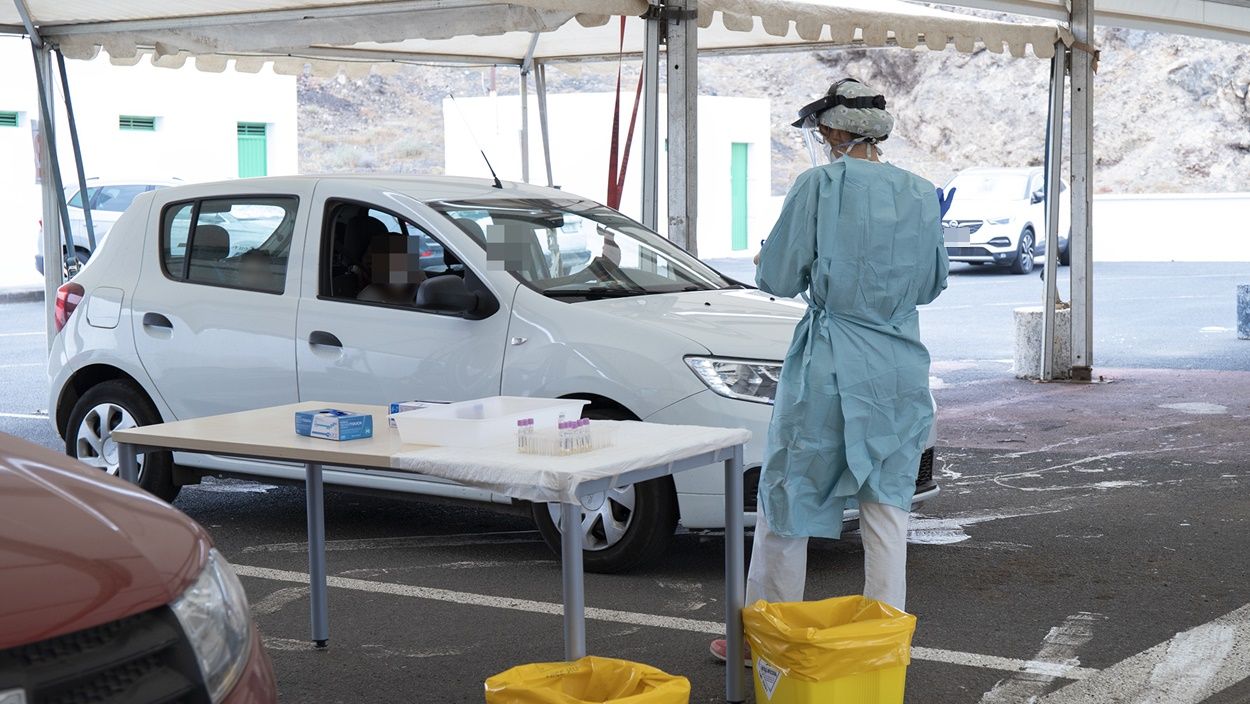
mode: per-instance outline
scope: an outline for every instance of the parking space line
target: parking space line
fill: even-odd
[[[331,576],[326,580],[331,587],[452,603],[467,606],[480,606],[559,616],[563,614],[563,604],[487,595],[367,580]],[[1093,675],[1098,670],[1056,663],[1025,660],[931,648],[912,647],[912,659],[1013,672],[1027,672],[1074,680],[1079,680]],[[659,628],[710,635],[724,634],[724,624],[719,622],[587,607],[584,616],[590,620]],[[309,584],[308,573],[235,564],[234,569],[240,576],[299,584]]]
[[[14,413],[0,412],[0,418],[43,420],[47,420],[48,416],[44,414]]]
[[[534,530],[437,535],[424,535],[358,539],[330,540],[326,542],[326,551],[352,551],[374,549],[388,549],[418,547],[455,547],[496,544],[530,543],[542,541],[539,533]],[[244,547],[242,553],[269,552],[282,552],[303,553],[308,550],[307,542],[288,542]]]
[[[44,336],[47,334],[43,331],[36,331],[34,332],[12,332],[0,333],[0,337],[13,337],[36,336]]]
[[[1250,605],[1246,605],[1212,621],[1181,633],[1166,641],[1126,659],[1080,682],[1069,685],[1039,700],[1043,704],[1110,704],[1118,702],[1141,704],[1196,704],[1246,679],[1250,672]]]
[[[1043,644],[1033,661],[1052,663],[1061,668],[1079,666],[1078,650],[1093,638],[1093,624],[1106,618],[1100,614],[1080,612],[1066,618],[1060,626],[1051,629],[1043,640]],[[982,696],[979,704],[1009,704],[1034,701],[1048,690],[1055,679],[1055,675],[1019,672],[997,682],[993,688]]]
[[[35,362],[31,363],[22,363],[0,364],[0,369],[25,368],[42,367],[48,364],[45,362]]]

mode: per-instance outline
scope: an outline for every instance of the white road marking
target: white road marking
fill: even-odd
[[[542,542],[537,530],[526,531],[513,531],[422,536],[407,536],[345,540],[331,540],[326,542],[326,551],[349,551],[375,549],[398,549],[414,547],[455,547],[481,545]],[[243,553],[268,552],[291,552],[302,553],[308,550],[307,542],[291,542],[243,547]]]
[[[0,364],[0,369],[17,368],[45,367],[48,364],[45,362],[35,362],[31,363],[22,363]]]
[[[1040,704],[1196,704],[1246,679],[1250,672],[1250,604],[1212,621],[1181,633],[1166,641],[1122,661],[1082,681],[1065,687],[1039,700]]]
[[[0,412],[0,418],[24,419],[37,420],[47,420],[48,416],[44,414],[14,413]]]
[[[1222,405],[1202,402],[1190,402],[1184,403],[1165,404],[1158,406],[1161,408],[1180,411],[1184,413],[1199,415],[1227,414],[1228,408]]]
[[[254,615],[268,615],[278,612],[288,604],[308,596],[309,592],[309,587],[290,587],[277,590],[252,603],[251,608]]]
[[[967,541],[970,537],[965,531],[966,527],[997,520],[1053,514],[1068,510],[1070,506],[1065,505],[1058,507],[1031,507],[1012,512],[978,511],[968,512],[943,518],[932,518],[917,514],[912,515],[909,522],[908,539],[909,544],[934,545],[947,545]]]
[[[43,337],[47,334],[43,331],[38,331],[34,332],[14,332],[0,333],[0,337],[12,337],[35,336]]]
[[[1093,638],[1093,623],[1106,618],[1100,614],[1080,612],[1065,619],[1061,625],[1050,630],[1043,640],[1043,644],[1033,661],[1051,663],[1060,667],[1080,667],[1080,662],[1076,652]],[[1051,685],[1057,675],[1019,672],[997,682],[990,691],[985,693],[980,700],[981,704],[1012,704],[1020,702],[1035,702]]]
[[[562,604],[365,580],[328,576],[327,583],[331,587],[452,603],[465,606],[479,606],[558,616],[564,615]],[[912,647],[912,659],[1015,672],[1031,672],[1076,680],[1087,678],[1098,671],[1094,669],[932,648]],[[636,626],[644,626],[710,635],[723,635],[726,626],[719,622],[588,607],[584,611],[586,619]],[[235,564],[234,569],[240,576],[308,585],[309,577],[306,573]]]

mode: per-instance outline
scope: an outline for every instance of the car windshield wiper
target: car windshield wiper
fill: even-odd
[[[546,296],[557,297],[599,298],[616,297],[627,297],[639,295],[645,295],[651,292],[643,290],[599,287],[599,288],[565,289],[551,289],[543,292]]]

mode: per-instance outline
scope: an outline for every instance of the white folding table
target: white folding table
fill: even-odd
[[[743,501],[743,446],[751,437],[747,430],[628,422],[614,423],[614,448],[566,457],[544,457],[520,454],[510,447],[474,449],[405,445],[387,422],[387,407],[352,404],[307,402],[116,431],[111,435],[118,444],[121,477],[137,483],[139,454],[165,450],[304,464],[306,479],[312,640],[320,647],[326,646],[329,638],[322,469],[324,465],[407,472],[443,478],[525,500],[561,503],[561,526],[579,526],[582,500],[604,491],[720,462],[725,470],[725,591],[727,662],[739,665],[726,667],[726,701],[744,701],[746,676],[743,663],[742,612],[745,596]],[[586,655],[581,531],[563,530],[562,555],[565,656],[570,661]],[[294,412],[330,407],[373,415],[373,438],[339,442],[300,436],[294,432]]]

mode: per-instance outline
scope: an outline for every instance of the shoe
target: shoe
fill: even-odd
[[[713,656],[722,662],[726,662],[727,641],[724,639],[715,639],[710,644],[710,651]],[[744,644],[744,666],[750,668],[753,664],[749,644]]]

